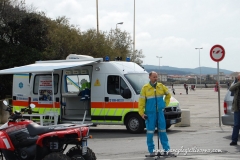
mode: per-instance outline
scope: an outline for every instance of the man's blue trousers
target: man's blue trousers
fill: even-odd
[[[155,126],[156,128],[158,123],[158,133],[159,137],[162,147],[165,151],[169,151],[170,149],[169,142],[168,144],[168,139],[166,131],[166,124],[164,115],[163,111],[159,111],[158,113],[146,113],[146,114],[148,117],[145,121],[147,132],[147,144],[149,153],[152,153],[154,151],[155,147],[153,139],[154,132],[155,130]]]

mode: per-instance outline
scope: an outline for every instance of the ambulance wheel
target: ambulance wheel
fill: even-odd
[[[137,114],[133,113],[134,114],[131,114],[127,117],[126,122],[126,126],[127,130],[131,133],[142,133],[144,130],[144,120],[139,116],[141,115]]]
[[[64,154],[59,152],[55,152],[51,153],[44,157],[43,160],[71,160],[71,158]]]
[[[171,126],[171,124],[167,124],[166,127],[166,129],[169,129]]]

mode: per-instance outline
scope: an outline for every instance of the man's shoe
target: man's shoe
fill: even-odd
[[[175,157],[177,156],[173,153],[171,152],[164,152],[164,155],[163,156]]]
[[[150,152],[150,157],[155,157],[155,153],[153,151],[151,154]]]
[[[231,146],[236,145],[237,145],[237,142],[233,142],[233,140],[230,144]]]

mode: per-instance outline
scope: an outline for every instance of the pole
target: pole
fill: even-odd
[[[54,92],[55,94],[54,89],[54,85],[55,87],[54,82],[54,76],[52,71],[52,96],[53,108],[55,108],[55,103]]]
[[[200,87],[201,85],[201,73],[200,60],[200,48],[199,50],[199,62],[200,74]]]
[[[195,89],[197,85],[197,74],[196,76],[196,84]]]
[[[134,20],[133,33],[133,55],[135,52],[135,0],[134,1]]]
[[[99,28],[98,15],[98,0],[96,0],[96,11],[97,25],[97,33],[99,33]]]
[[[159,60],[159,71],[160,81],[161,83],[161,79],[160,70],[160,57]]]
[[[219,62],[217,62],[217,66],[218,78],[218,105],[219,109],[218,107],[219,111],[219,126],[221,126],[221,122],[220,115],[221,117],[220,103],[220,86],[219,73]]]
[[[201,86],[201,72],[200,59],[200,49],[204,49],[202,47],[200,48],[194,48],[199,50],[199,64],[200,76],[200,88]]]

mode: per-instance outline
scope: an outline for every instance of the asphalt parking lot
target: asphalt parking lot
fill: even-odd
[[[240,155],[240,146],[230,146],[231,139],[232,127],[223,125],[219,126],[218,98],[218,93],[213,91],[213,88],[197,88],[196,91],[189,91],[187,95],[183,87],[175,87],[176,95],[172,95],[180,102],[181,109],[190,109],[190,127],[176,127],[173,125],[167,132],[171,149],[175,150],[177,157],[167,158],[168,159],[239,159]],[[145,154],[148,154],[146,143],[146,133],[138,134],[129,134],[125,128],[125,126],[120,126],[100,125],[96,127],[91,127],[90,134],[93,134],[93,139],[89,140],[88,146],[95,152],[98,160],[142,160],[155,159],[153,158],[145,158]],[[220,98],[221,116],[223,113],[223,100],[227,90],[225,87],[220,90]],[[157,148],[157,134],[156,133],[154,139],[156,150]],[[160,159],[166,159],[163,157],[160,157]]]
[[[173,150],[177,157],[160,157],[160,159],[197,159],[201,160],[212,159],[239,159],[240,155],[240,146],[230,146],[231,139],[232,127],[223,125],[219,126],[218,107],[218,93],[213,91],[213,88],[198,88],[194,91],[189,91],[188,95],[182,86],[175,87],[176,95],[172,95],[180,102],[181,109],[190,109],[190,127],[181,127],[171,126],[167,132],[171,149]],[[148,154],[146,142],[146,133],[138,134],[129,134],[124,126],[112,125],[99,125],[96,127],[90,127],[90,134],[94,137],[88,141],[88,145],[95,153],[98,160],[151,160],[155,158],[145,158],[145,154]],[[224,88],[220,90],[220,98],[221,116],[223,113],[223,99],[228,89]],[[155,134],[154,139],[155,145],[155,149],[157,149],[157,134]],[[160,149],[162,149],[161,144],[160,145]]]

